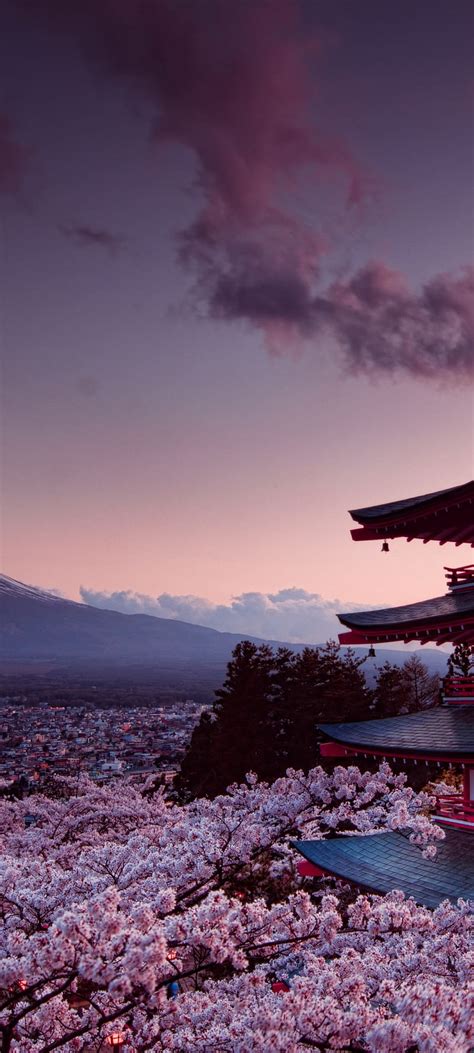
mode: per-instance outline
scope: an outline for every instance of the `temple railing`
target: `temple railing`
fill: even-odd
[[[452,591],[456,592],[463,591],[474,587],[474,564],[454,568],[444,567],[448,588]]]
[[[461,794],[445,794],[436,797],[436,816],[449,821],[462,823],[463,826],[467,823],[472,825],[474,830],[474,802],[467,802],[465,797]]]
[[[442,682],[442,694],[443,702],[448,703],[474,703],[474,676],[446,676]]]

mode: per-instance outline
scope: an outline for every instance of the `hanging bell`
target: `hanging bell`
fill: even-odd
[[[387,541],[384,541],[382,545],[381,551],[386,553],[390,551],[389,549],[389,545]]]
[[[368,658],[374,658],[376,657],[376,653],[375,649],[373,645],[371,645],[368,651]]]

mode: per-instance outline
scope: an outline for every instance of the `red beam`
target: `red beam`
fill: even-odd
[[[394,759],[401,759],[431,763],[439,763],[464,766],[472,762],[472,754],[451,756],[442,753],[430,754],[419,752],[406,752],[390,748],[379,749],[366,745],[349,745],[330,741],[320,745],[320,753],[324,756],[331,756],[348,757],[354,755],[368,757],[381,757],[387,760]],[[341,752],[322,753],[322,746],[338,747]]]
[[[416,641],[422,645],[434,641],[438,646],[444,643],[455,643],[463,641],[474,642],[474,620],[471,615],[468,617],[460,618],[458,623],[444,621],[430,626],[412,626],[408,625],[404,628],[401,623],[398,627],[389,627],[385,630],[381,628],[355,629],[339,634],[339,642],[344,645],[368,645],[375,643],[382,645],[389,642],[407,642]]]
[[[347,749],[341,745],[335,742],[330,741],[328,742],[321,742],[319,749],[320,755],[323,757],[345,757],[347,754]]]

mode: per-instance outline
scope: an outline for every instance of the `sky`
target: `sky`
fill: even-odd
[[[2,565],[10,576],[98,605],[183,618],[234,631],[310,641],[335,633],[335,610],[409,602],[444,592],[443,567],[471,559],[453,547],[394,542],[387,556],[374,544],[353,544],[347,510],[462,483],[473,477],[473,102],[472,41],[474,10],[471,0],[422,0],[383,5],[375,0],[192,0],[7,0],[0,9],[0,337],[2,345]]]

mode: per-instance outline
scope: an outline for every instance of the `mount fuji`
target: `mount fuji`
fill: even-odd
[[[3,668],[29,668],[46,665],[65,671],[69,669],[118,671],[138,667],[172,678],[177,675],[191,683],[194,676],[200,679],[204,676],[217,686],[222,680],[226,665],[236,644],[243,638],[301,651],[305,644],[290,644],[220,631],[191,623],[143,614],[126,614],[99,608],[60,597],[52,593],[17,581],[5,575],[0,575],[0,650]],[[431,650],[419,652],[432,672],[446,672],[446,654]],[[376,650],[379,663],[385,659],[400,665],[408,656],[409,651]]]

